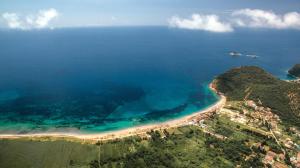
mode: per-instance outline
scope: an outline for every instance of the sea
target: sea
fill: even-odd
[[[231,68],[248,65],[260,66],[270,73],[282,79],[288,79],[287,70],[296,63],[300,63],[300,30],[245,29],[239,29],[230,33],[215,33],[193,30],[187,30],[158,26],[130,27],[67,28],[32,30],[25,31],[0,29],[0,134],[18,134],[52,132],[98,133],[122,129],[146,124],[163,122],[190,114],[206,108],[217,102],[219,97],[209,89],[208,85],[215,77]],[[231,51],[240,52],[242,56],[229,56]]]

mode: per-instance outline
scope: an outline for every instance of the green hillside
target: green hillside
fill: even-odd
[[[269,152],[275,155],[272,159],[273,163],[293,166],[289,158],[297,156],[298,150],[297,146],[285,147],[287,138],[294,144],[299,144],[298,130],[290,131],[287,126],[299,126],[300,85],[298,83],[282,81],[276,78],[262,69],[257,67],[250,66],[232,69],[217,77],[214,83],[217,89],[228,97],[227,105],[215,114],[209,117],[204,119],[202,124],[189,125],[176,128],[163,129],[149,132],[145,135],[141,137],[135,136],[103,142],[89,141],[83,141],[71,138],[62,139],[53,137],[35,138],[7,139],[0,139],[0,168],[58,168],[198,168],[217,167],[232,168],[237,167],[246,168],[253,167],[257,168],[273,166],[265,161]],[[271,129],[280,133],[275,135],[271,132],[270,128],[265,125],[257,125],[255,120],[249,123],[251,117],[240,113],[245,106],[243,104],[245,98],[250,100],[254,100],[258,104],[272,108],[272,111],[280,116],[284,125],[278,124],[281,129]],[[279,158],[284,152],[285,152],[284,158]],[[240,122],[244,118],[246,122]],[[256,111],[252,109],[251,114]],[[258,116],[257,120],[261,120]]]
[[[232,69],[221,75],[217,77],[216,82],[216,86],[219,91],[223,93],[227,96],[229,100],[242,100],[248,95],[247,99],[253,100],[257,103],[262,103],[263,106],[271,108],[273,112],[280,116],[284,124],[291,125],[295,126],[299,128],[300,126],[300,85],[296,83],[284,81],[276,78],[262,69],[258,67],[252,66],[241,67]]]

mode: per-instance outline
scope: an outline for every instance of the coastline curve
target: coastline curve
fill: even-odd
[[[182,117],[158,123],[142,125],[124,129],[101,133],[68,133],[60,132],[42,133],[20,134],[0,134],[0,139],[6,139],[29,138],[42,138],[46,137],[63,138],[73,138],[81,140],[102,141],[112,140],[122,138],[133,136],[135,135],[140,136],[146,136],[148,131],[155,130],[160,130],[195,124],[203,118],[214,113],[219,110],[225,105],[226,101],[226,97],[221,93],[216,90],[214,86],[214,81],[209,84],[209,88],[219,96],[219,100],[212,105],[204,109]]]

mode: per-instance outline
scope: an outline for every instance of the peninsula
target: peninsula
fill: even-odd
[[[42,134],[36,135],[1,135],[0,144],[0,167],[47,167],[84,167],[97,168],[104,167],[129,168],[187,167],[195,168],[204,167],[278,167],[286,168],[291,167],[300,167],[300,154],[299,150],[300,138],[300,85],[297,83],[280,80],[258,67],[252,66],[245,66],[234,68],[218,76],[210,86],[220,97],[219,101],[212,106],[200,112],[178,119],[162,123],[148,125],[110,133],[89,135]]]

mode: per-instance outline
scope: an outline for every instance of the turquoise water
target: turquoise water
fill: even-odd
[[[208,89],[208,84],[217,75],[233,67],[244,65],[255,65],[260,66],[280,78],[287,79],[286,71],[295,63],[300,61],[299,52],[300,35],[299,31],[247,30],[238,30],[233,33],[227,33],[223,34],[181,30],[162,27],[112,27],[110,28],[86,28],[28,31],[18,31],[0,30],[0,133],[21,133],[55,131],[62,131],[99,132],[115,130],[143,124],[159,122],[187,115],[211,105],[217,101],[218,97]],[[245,54],[255,54],[259,56],[256,60],[247,56],[231,57],[227,54],[231,51],[237,51]]]

